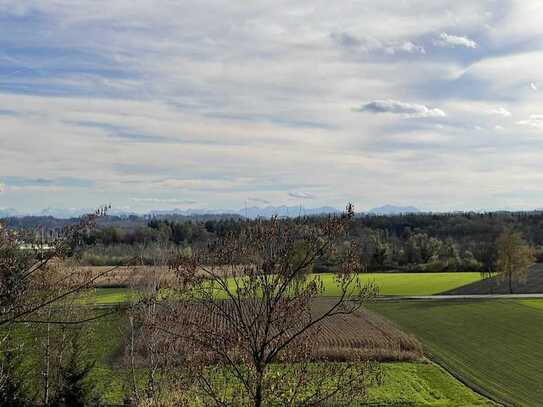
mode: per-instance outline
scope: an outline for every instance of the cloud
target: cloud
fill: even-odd
[[[83,127],[92,128],[103,130],[108,137],[116,138],[120,140],[126,140],[127,142],[142,143],[178,143],[179,141],[173,138],[164,136],[149,134],[143,134],[140,132],[134,131],[122,126],[116,126],[109,123],[104,123],[88,121],[80,121],[75,123],[67,122],[70,124]]]
[[[430,108],[424,105],[419,104],[407,103],[395,100],[387,99],[389,100],[376,100],[363,105],[359,108],[354,110],[360,112],[381,113],[400,114],[407,118],[417,118],[440,117],[447,116],[443,110],[436,108]]]
[[[426,49],[422,46],[417,45],[409,41],[403,43],[401,47],[399,49],[406,52],[411,53],[417,53],[426,54]]]
[[[419,53],[422,54],[426,54],[426,51],[424,47],[415,44],[410,41],[407,41],[402,44],[397,46],[391,45],[393,46],[388,46],[385,48],[385,52],[391,55],[393,55],[399,52],[405,52],[411,54]]]
[[[196,201],[190,200],[182,200],[174,198],[140,198],[134,197],[130,199],[134,202],[140,203],[163,204],[186,205],[193,205],[197,203]]]
[[[493,109],[488,110],[488,114],[501,116],[506,117],[510,117],[513,115],[508,110],[502,107],[498,107]]]
[[[246,200],[249,201],[264,204],[271,204],[271,201],[265,199],[254,197],[250,197]]]
[[[40,177],[32,178],[34,177],[12,176],[4,177],[6,183],[12,187],[20,189],[29,188],[44,188],[51,187],[74,188],[89,188],[95,186],[94,181],[86,178],[66,177],[50,178]]]
[[[299,191],[297,192],[289,192],[288,195],[293,198],[302,199],[307,199],[311,200],[316,199],[316,196],[310,193],[306,192]]]
[[[356,50],[360,50],[366,52],[376,52],[380,51],[390,55],[395,55],[399,53],[417,54],[426,54],[426,51],[424,47],[407,40],[383,41],[373,37],[362,37],[360,38],[352,34],[345,32],[338,33],[331,33],[330,36],[334,43],[343,48]]]
[[[331,33],[329,37],[339,45],[343,47],[349,48],[350,47],[358,47],[362,46],[362,41],[355,36],[345,32],[340,32],[342,33]]]
[[[325,0],[294,6],[288,2],[172,1],[157,2],[110,0],[107,14],[100,0],[77,0],[77,7],[66,1],[34,0],[0,0],[2,48],[0,52],[0,177],[7,185],[0,204],[27,210],[59,205],[84,208],[110,202],[117,206],[135,205],[131,197],[165,199],[176,197],[218,208],[241,208],[249,195],[280,203],[291,190],[316,192],[315,205],[343,206],[347,196],[363,208],[401,200],[433,210],[503,205],[493,197],[494,191],[505,192],[512,185],[540,185],[543,163],[538,155],[542,139],[533,135],[532,127],[516,125],[515,136],[511,138],[504,114],[487,112],[499,106],[514,109],[515,123],[543,109],[530,84],[543,85],[543,52],[541,48],[541,0],[506,1],[428,0],[361,2],[347,0],[343,8]],[[74,177],[93,181],[75,189],[45,182],[16,187],[4,177],[9,174],[30,180]],[[543,190],[538,195],[510,195],[517,204],[543,201]],[[364,114],[353,114],[348,108],[373,101]],[[139,205],[159,206],[159,202],[142,201]],[[506,127],[502,133],[493,129],[496,123]],[[473,137],[475,124],[483,128]],[[502,162],[516,162],[505,169]]]
[[[543,114],[533,114],[526,120],[518,121],[517,124],[531,127],[543,130]]]
[[[440,40],[435,41],[435,45],[443,47],[453,47],[460,46],[468,48],[477,48],[478,44],[473,40],[469,39],[468,37],[462,36],[451,35],[444,32],[440,34]]]

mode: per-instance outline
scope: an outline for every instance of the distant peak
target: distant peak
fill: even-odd
[[[401,214],[418,213],[421,211],[417,208],[412,206],[399,206],[387,204],[383,206],[374,208],[368,211],[368,213],[378,215],[392,215]]]

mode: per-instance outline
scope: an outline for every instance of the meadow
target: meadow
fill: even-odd
[[[511,406],[540,406],[543,399],[543,388],[541,384],[541,374],[543,367],[543,300],[483,300],[482,301],[382,302],[371,304],[370,308],[380,313],[396,323],[407,332],[414,334],[422,341],[427,355],[472,387],[494,399]]]
[[[379,289],[379,295],[386,296],[410,296],[433,295],[437,294],[478,281],[481,277],[479,273],[469,272],[450,272],[446,273],[375,273],[359,274],[362,283],[374,283]],[[101,287],[96,287],[94,303],[99,304],[114,304],[126,301],[129,297],[129,293],[128,289],[121,287],[108,287],[106,283]],[[325,273],[315,275],[323,282],[324,290],[322,296],[327,297],[333,297],[338,295],[339,291],[335,283],[333,274],[329,273]]]
[[[388,296],[414,296],[433,295],[480,280],[480,273],[468,272],[445,272],[443,273],[374,273],[360,274],[360,278],[363,283],[368,282],[375,284],[379,289],[379,295]],[[334,283],[334,274],[320,274],[325,287],[324,296],[337,296],[339,292]]]

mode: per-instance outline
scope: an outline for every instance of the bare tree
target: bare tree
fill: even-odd
[[[84,236],[95,226],[97,218],[105,214],[105,207],[93,214],[82,217],[78,223],[65,227],[61,234],[54,240],[45,242],[40,239],[36,240],[34,233],[12,231],[0,225],[0,327],[11,323],[26,321],[33,314],[39,310],[84,290],[92,287],[94,282],[113,270],[108,270],[82,279],[79,270],[64,274],[55,281],[54,285],[65,288],[60,291],[51,291],[44,296],[44,291],[40,289],[40,285],[47,280],[51,269],[47,266],[54,261],[58,262],[67,257],[73,255],[75,250],[82,245]],[[71,286],[68,282],[74,282]]]
[[[143,266],[143,262],[134,268],[130,281],[130,288],[131,294],[127,310],[128,322],[128,344],[125,356],[125,364],[128,368],[130,388],[127,396],[132,400],[140,404],[145,400],[154,400],[161,397],[164,383],[168,377],[168,371],[173,367],[171,355],[171,349],[167,341],[163,341],[164,335],[158,324],[158,309],[160,305],[162,288],[167,288],[171,273],[168,272],[168,262],[177,252],[167,241],[163,241],[154,247],[154,257],[150,267]],[[137,373],[139,367],[145,367],[146,381],[139,380]],[[146,251],[146,245],[142,245],[140,249],[142,253]]]
[[[513,282],[525,281],[530,266],[534,264],[535,260],[532,249],[529,244],[525,241],[521,234],[509,229],[505,229],[498,237],[496,241],[496,271],[501,281],[506,281],[511,295],[513,292]]]
[[[176,288],[168,290],[170,298],[159,302],[160,310],[152,323],[163,332],[165,340],[176,344],[176,359],[181,370],[189,374],[194,387],[206,405],[320,405],[328,401],[338,405],[349,405],[354,396],[363,396],[372,370],[370,365],[362,363],[334,363],[312,364],[313,357],[312,340],[319,332],[321,323],[327,319],[353,313],[377,292],[374,287],[361,285],[358,274],[362,268],[359,259],[359,250],[346,242],[347,227],[353,216],[353,208],[350,204],[345,215],[318,219],[283,220],[275,218],[245,224],[240,232],[217,240],[202,249],[194,250],[190,256],[181,255],[171,265],[178,278]],[[333,285],[338,294],[316,312],[312,305],[325,290],[324,282],[318,275],[306,274],[317,257],[332,254],[340,257]]]

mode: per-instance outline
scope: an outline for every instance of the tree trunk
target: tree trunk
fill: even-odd
[[[261,406],[263,401],[262,398],[262,387],[261,383],[258,383],[256,388],[255,391],[254,407],[259,407]]]
[[[135,344],[135,331],[133,315],[129,317],[130,331],[130,361],[131,375],[133,390],[133,396],[139,401],[138,390],[135,368],[135,348],[134,350]]]
[[[262,386],[263,378],[263,369],[261,369],[259,365],[257,368],[257,380],[254,397],[254,406],[257,407],[261,407],[263,402],[263,390]]]
[[[47,325],[47,330],[45,354],[45,365],[43,373],[44,399],[44,404],[45,406],[49,405],[50,381],[50,334],[51,327],[49,323]],[[50,319],[51,312],[49,309],[48,318]]]
[[[509,293],[512,294],[513,294],[512,281],[512,271],[510,271],[509,274]]]

